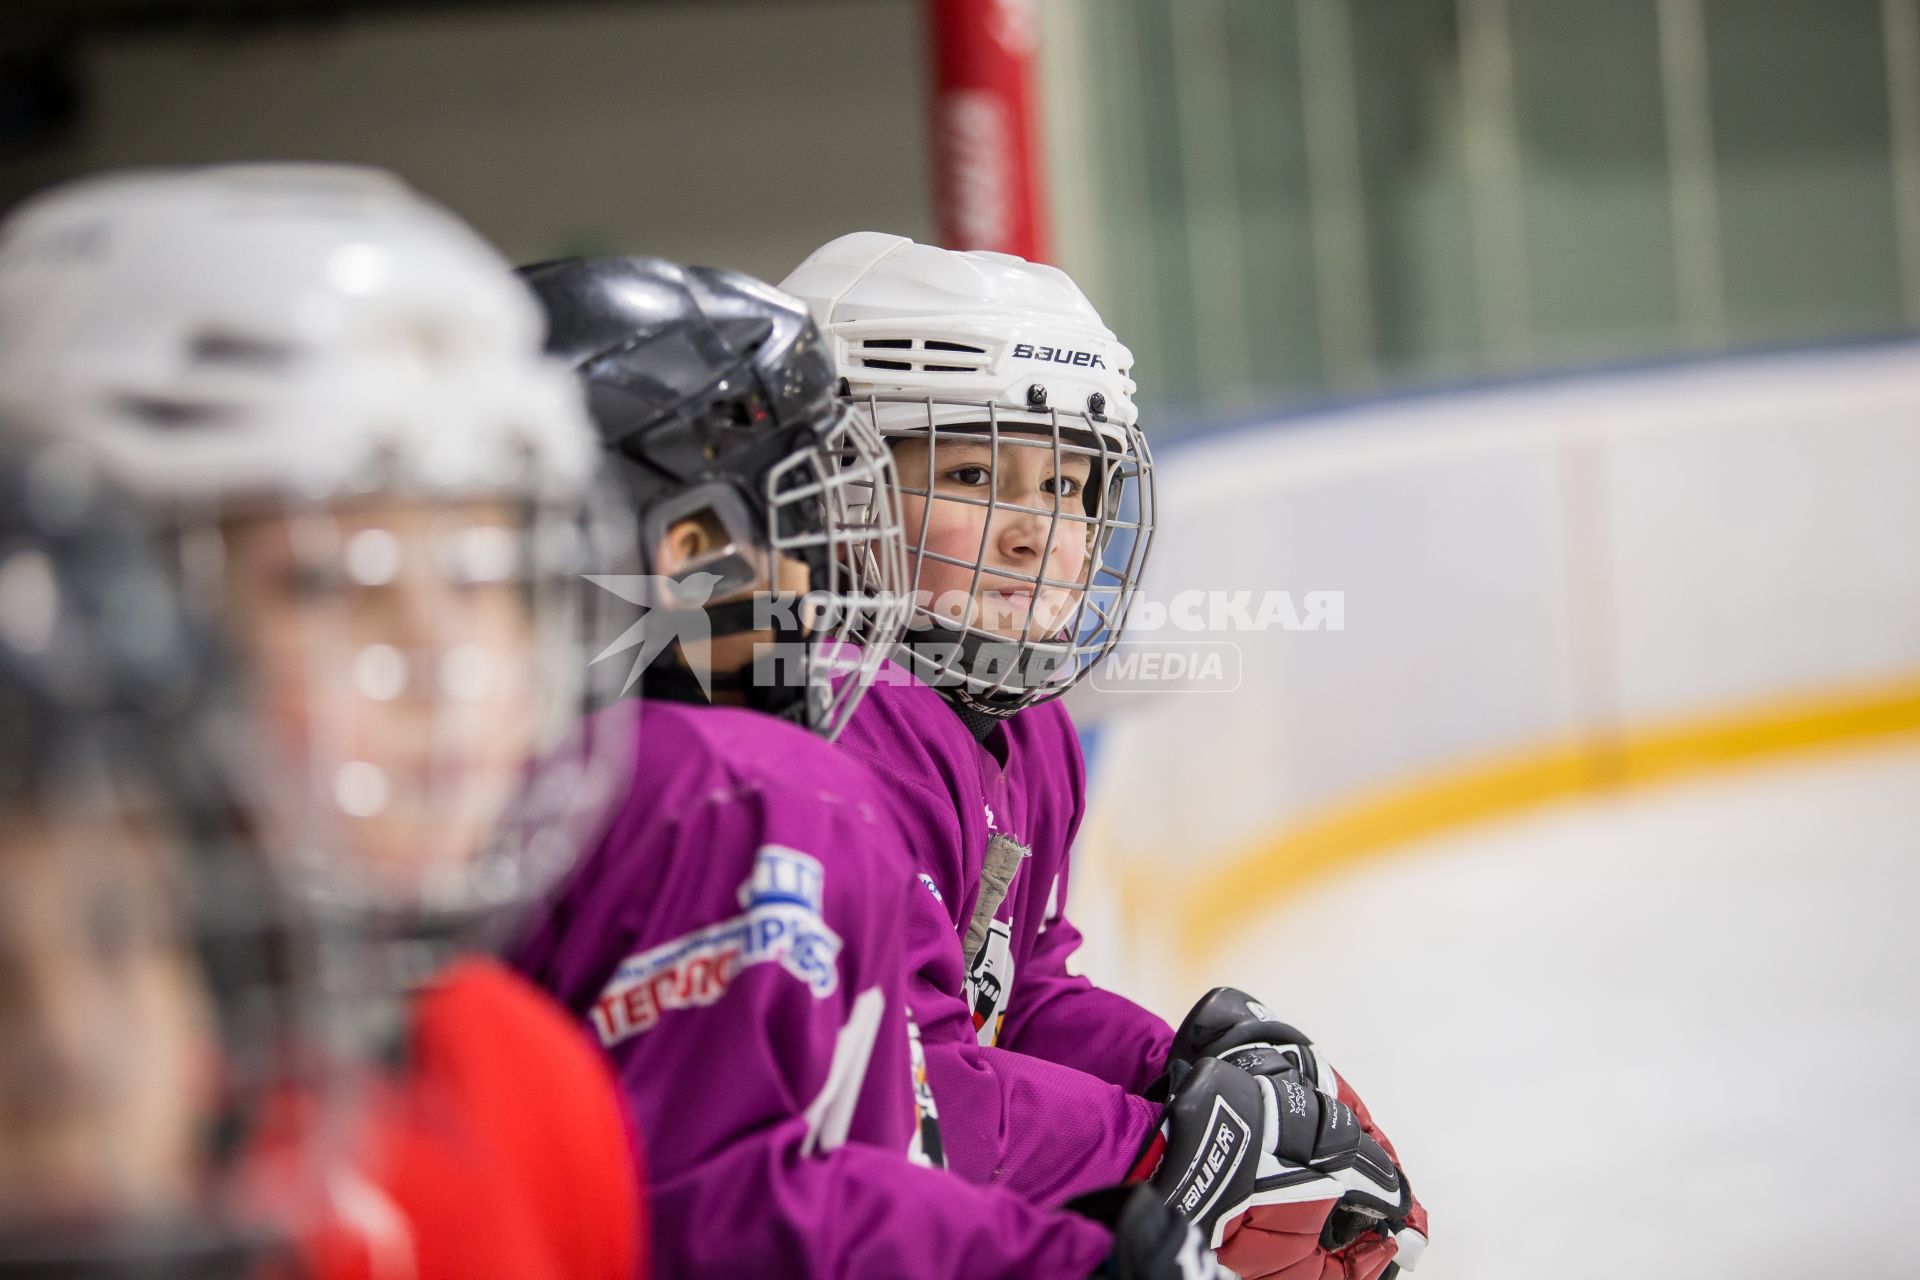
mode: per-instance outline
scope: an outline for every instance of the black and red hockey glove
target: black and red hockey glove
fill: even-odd
[[[1366,1104],[1303,1033],[1276,1018],[1265,1005],[1240,990],[1223,986],[1209,991],[1186,1016],[1176,1032],[1168,1064],[1191,1064],[1204,1057],[1216,1057],[1259,1077],[1292,1072],[1328,1100],[1337,1101],[1352,1112],[1362,1134],[1373,1141],[1394,1164],[1408,1205],[1403,1222],[1391,1228],[1396,1269],[1413,1269],[1428,1242],[1428,1212],[1407,1187],[1395,1147],[1374,1120]],[[1332,1239],[1353,1233],[1356,1240],[1367,1234],[1379,1234],[1380,1225],[1363,1206],[1343,1206],[1335,1215]]]
[[[1195,1223],[1221,1263],[1246,1280],[1378,1280],[1393,1274],[1413,1202],[1393,1160],[1378,1143],[1363,1133],[1352,1110],[1308,1084],[1296,1068],[1255,1076],[1217,1059],[1203,1058],[1190,1068],[1182,1061],[1171,1066],[1171,1094],[1161,1125],[1134,1168],[1174,1210]]]

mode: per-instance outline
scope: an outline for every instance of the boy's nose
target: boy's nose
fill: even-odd
[[[996,513],[997,533],[996,542],[1003,555],[1023,560],[1036,559],[1044,552],[1052,522],[1051,518],[1033,511],[1006,508]],[[1023,499],[1019,505],[1028,506],[1033,505]]]

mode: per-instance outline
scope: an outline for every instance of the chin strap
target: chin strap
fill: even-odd
[[[984,743],[986,739],[1011,713],[996,714],[962,702],[953,697],[943,697],[947,704],[977,742]]]
[[[917,619],[913,630],[902,643],[913,673],[932,687],[952,706],[977,739],[984,739],[994,722],[1010,718],[1032,702],[1034,668],[1047,662],[1047,655],[1023,642],[994,640],[974,632],[955,629],[937,622]],[[1011,645],[1021,650],[1018,658],[1022,679],[997,692],[974,693],[966,685],[982,647],[989,644]],[[980,717],[989,721],[984,727],[975,723]]]
[[[641,675],[640,690],[643,698],[699,705],[712,704],[714,694],[738,695],[748,708],[806,725],[809,689],[784,685],[761,685],[754,680],[752,664],[732,672],[709,671],[704,681],[688,665],[681,645],[677,641],[653,660]],[[706,616],[708,635],[716,639],[762,629],[754,595],[750,597],[691,610],[655,611],[649,618],[698,612]],[[771,642],[782,647],[811,644],[811,637],[801,629],[785,625],[776,619]]]
[[[710,703],[709,693],[736,693],[746,695],[751,692],[752,681],[748,672],[711,673],[704,682],[681,660],[677,652],[671,657],[664,655],[649,666],[642,676],[641,689],[643,698],[698,704]]]

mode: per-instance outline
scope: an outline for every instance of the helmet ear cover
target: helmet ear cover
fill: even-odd
[[[704,465],[705,477],[684,488],[662,488],[663,466],[637,460],[629,449],[615,453],[632,489],[650,496],[638,500],[642,564],[647,571],[673,582],[654,585],[669,596],[651,603],[666,611],[699,610],[705,614],[707,634],[715,638],[767,631],[776,652],[790,652],[812,644],[816,634],[808,609],[773,610],[771,620],[759,606],[761,593],[779,591],[781,557],[791,557],[806,565],[811,586],[827,580],[828,546],[808,538],[798,546],[779,546],[783,539],[824,530],[824,513],[818,500],[776,503],[778,492],[821,481],[811,467],[789,470],[776,481],[767,473],[772,464],[799,449],[807,428],[771,431],[763,425],[748,436],[734,414],[708,414],[698,421],[644,432],[635,443],[643,448],[658,445],[684,465],[692,438],[711,438],[717,428],[735,438],[726,460],[742,467],[739,473],[716,474]],[[643,695],[677,701],[705,701],[708,689],[741,696],[748,707],[790,718],[805,713],[809,690],[783,683],[758,681],[751,670],[704,672],[705,686],[693,675],[689,657],[677,642],[671,652],[678,662],[653,662],[642,676]],[[661,551],[677,525],[698,521],[714,544],[696,557],[661,574]],[[742,481],[749,474],[771,481],[767,494],[749,494]],[[698,452],[705,459],[718,452],[709,447]],[[764,467],[751,460],[770,459]]]
[[[717,545],[663,575],[683,584],[699,573],[717,578],[702,598],[723,600],[774,583],[769,550],[759,544],[758,535],[763,523],[754,519],[747,503],[733,486],[717,480],[660,498],[643,513],[640,531],[645,564],[651,569],[659,564],[659,553],[675,527],[688,520],[700,522]]]
[[[721,598],[756,588],[776,589],[778,578],[774,549],[789,539],[811,545],[827,526],[825,507],[819,499],[782,500],[783,493],[824,484],[817,465],[781,468],[781,464],[804,453],[826,433],[805,422],[774,428],[765,398],[755,389],[736,396],[703,401],[697,414],[629,433],[612,451],[639,516],[642,563],[650,574],[659,572],[659,552],[673,526],[687,519],[709,519],[716,539],[732,557],[715,551],[713,560],[676,568],[673,577],[698,572],[722,574],[711,595]],[[824,579],[824,547],[803,545],[785,552],[807,562],[816,584]],[[620,395],[619,388],[588,383],[593,394]]]

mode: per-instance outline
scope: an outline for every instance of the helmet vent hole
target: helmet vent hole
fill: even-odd
[[[209,331],[196,335],[190,343],[190,358],[197,363],[222,365],[265,372],[282,369],[294,360],[295,350],[287,343],[230,333]]]
[[[867,367],[925,374],[972,374],[982,372],[988,366],[988,350],[982,346],[937,339],[921,339],[903,336],[867,338],[858,342],[858,350],[868,352],[888,351],[901,353],[896,357],[854,356],[857,362]],[[945,360],[935,363],[928,361],[940,361],[937,352],[954,353]]]
[[[163,430],[177,430],[212,425],[228,415],[224,408],[213,404],[142,395],[126,395],[119,400],[122,411],[151,427]]]

